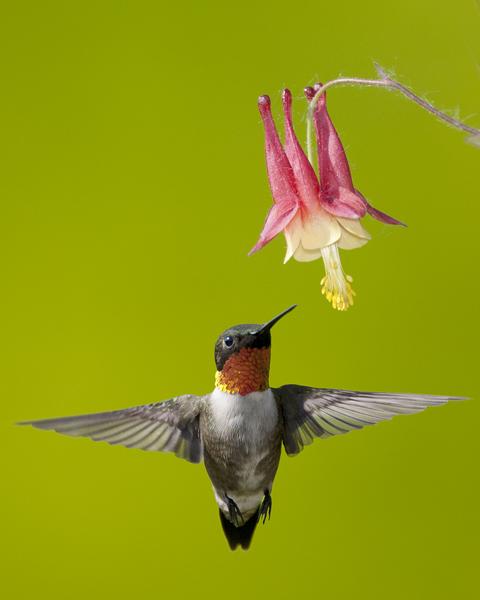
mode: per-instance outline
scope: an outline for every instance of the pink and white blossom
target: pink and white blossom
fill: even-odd
[[[282,145],[272,116],[269,96],[260,96],[258,104],[265,131],[265,148],[268,178],[274,202],[269,212],[259,239],[250,254],[258,251],[282,231],[287,241],[286,262],[292,257],[301,263],[323,258],[326,274],[322,281],[322,292],[335,309],[346,310],[353,304],[354,292],[351,285],[352,279],[344,273],[340,260],[339,249],[352,249],[361,247],[371,238],[359,220],[368,213],[381,222],[397,225],[399,221],[372,207],[353,185],[350,170],[342,144],[327,111],[325,94],[320,96],[313,115],[317,144],[319,178],[304,152],[294,131],[292,119],[292,95],[286,88],[282,95],[285,137]],[[306,88],[305,93],[309,102],[314,97],[316,88]]]

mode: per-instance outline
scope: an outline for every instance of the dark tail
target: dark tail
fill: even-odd
[[[246,522],[242,526],[237,527],[230,522],[224,515],[220,509],[219,514],[223,530],[231,549],[234,550],[240,545],[246,551],[250,546],[251,541],[257,525],[258,520],[259,510]]]

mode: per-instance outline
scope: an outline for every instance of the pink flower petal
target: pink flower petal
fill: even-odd
[[[314,115],[314,121],[317,138],[317,143],[319,162],[321,197],[325,210],[339,217],[360,218],[367,212],[374,218],[384,223],[395,225],[403,225],[405,224],[371,206],[359,191],[354,188],[350,170],[343,146],[328,113],[326,105],[326,94],[324,93],[319,99]],[[305,88],[306,97],[310,101],[322,85],[317,83],[313,88]]]
[[[254,253],[264,247],[268,243],[277,235],[286,228],[295,216],[298,210],[298,206],[295,205],[293,208],[282,211],[279,204],[274,204],[271,208],[268,214],[262,231],[259,240],[255,246],[250,250],[249,255]]]
[[[289,90],[285,89],[282,95],[282,99],[285,121],[284,119],[285,133],[285,152],[292,167],[298,192],[304,205],[312,208],[317,205],[320,191],[318,180],[314,170],[303,150],[294,131],[292,120],[292,96]]]
[[[367,206],[363,199],[355,193],[348,163],[342,144],[330,118],[326,106],[325,93],[319,99],[314,114],[314,123],[316,132],[320,182],[320,201],[325,210],[338,217],[361,218],[366,214]],[[310,101],[321,86],[320,84],[316,84],[315,88],[305,88],[305,96]]]
[[[358,190],[356,194],[362,198],[366,205],[368,214],[377,220],[383,223],[393,225],[400,225],[406,227],[406,224],[375,208],[371,205],[368,202]]]
[[[375,219],[386,224],[395,225],[400,225],[406,227],[408,226],[404,223],[375,208],[369,204],[367,208],[367,212]]]
[[[339,186],[334,194],[327,196],[322,195],[322,205],[325,210],[331,214],[338,217],[354,218],[358,219],[364,217],[368,209],[368,205],[360,194],[354,193],[347,189]]]
[[[280,206],[282,214],[298,205],[298,197],[293,170],[283,148],[276,129],[271,113],[270,98],[267,96],[261,96],[258,101],[258,105],[265,129],[265,150],[268,176],[271,190],[274,201]]]
[[[347,158],[342,144],[327,110],[326,101],[326,95],[324,92],[318,101],[314,115],[314,120],[317,136],[319,168],[321,188],[327,191],[338,186],[354,191],[352,178]],[[317,84],[313,87],[315,92],[320,89],[321,84]]]

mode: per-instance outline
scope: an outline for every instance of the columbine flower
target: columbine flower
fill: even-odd
[[[285,122],[285,140],[282,146],[271,113],[269,96],[261,96],[258,103],[265,130],[265,143],[267,170],[274,203],[268,215],[259,240],[250,253],[257,252],[283,230],[287,242],[286,263],[292,256],[301,263],[323,258],[326,274],[322,281],[322,292],[335,309],[345,310],[353,304],[354,293],[351,284],[352,279],[343,272],[338,249],[353,249],[363,245],[371,238],[359,221],[367,212],[380,221],[391,224],[401,223],[372,207],[354,187],[346,157],[340,140],[326,109],[325,93],[321,96],[314,112],[314,119],[317,141],[320,181],[319,181],[294,132],[291,113],[292,96],[289,90],[284,90],[282,97]],[[315,88],[307,88],[305,92],[308,100],[313,99]]]

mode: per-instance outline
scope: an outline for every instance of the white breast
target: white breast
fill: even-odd
[[[215,388],[210,397],[211,412],[213,419],[212,425],[216,430],[217,434],[227,437],[234,435],[242,440],[247,448],[255,450],[262,446],[265,440],[277,425],[279,416],[275,399],[271,390],[256,392],[243,396],[228,393]]]

